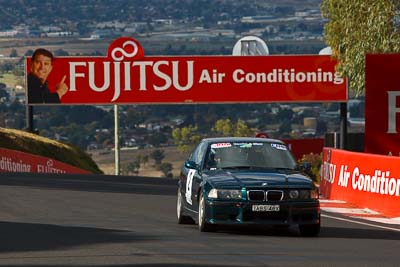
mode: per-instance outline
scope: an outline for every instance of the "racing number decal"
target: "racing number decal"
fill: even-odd
[[[188,175],[187,174],[186,189],[186,193],[185,193],[187,204],[188,202],[191,206],[192,204],[192,198],[191,200],[192,194],[192,184],[194,175],[196,171],[197,170],[190,169]]]

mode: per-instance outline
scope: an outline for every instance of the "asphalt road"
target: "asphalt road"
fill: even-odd
[[[183,266],[365,266],[400,266],[400,231],[393,229],[349,222],[345,217],[339,218],[337,214],[324,214],[320,238],[308,238],[300,237],[297,229],[230,229],[213,233],[200,233],[195,225],[177,225],[176,220],[176,181],[156,178],[100,176],[80,176],[16,174],[4,174],[0,175],[0,266]]]

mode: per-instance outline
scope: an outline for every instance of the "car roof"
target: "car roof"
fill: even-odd
[[[205,138],[201,141],[209,142],[207,143],[226,142],[254,142],[273,143],[277,143],[286,144],[282,141],[277,139],[268,138],[248,137],[217,137],[213,138]]]

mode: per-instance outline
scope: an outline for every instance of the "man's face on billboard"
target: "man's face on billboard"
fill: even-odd
[[[33,74],[39,78],[43,83],[45,82],[52,69],[52,63],[51,58],[40,54],[35,57],[37,58],[32,59],[31,70],[32,74]]]

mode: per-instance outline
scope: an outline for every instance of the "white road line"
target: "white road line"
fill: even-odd
[[[337,200],[325,199],[320,199],[318,200],[322,203],[336,203],[345,204],[346,202],[341,200]]]
[[[347,208],[329,207],[321,207],[322,210],[324,210],[328,212],[341,213],[349,214],[368,215],[378,215],[381,214],[377,212],[366,208],[362,209],[358,208]]]
[[[333,216],[322,214],[320,215],[323,217],[339,220],[353,223],[363,225],[379,228],[383,229],[390,230],[398,232],[400,232],[400,229],[383,226],[377,225],[372,224],[358,221],[354,220],[347,219]]]
[[[396,218],[378,218],[370,217],[367,219],[375,222],[377,222],[387,224],[393,224],[400,225],[400,217]]]

